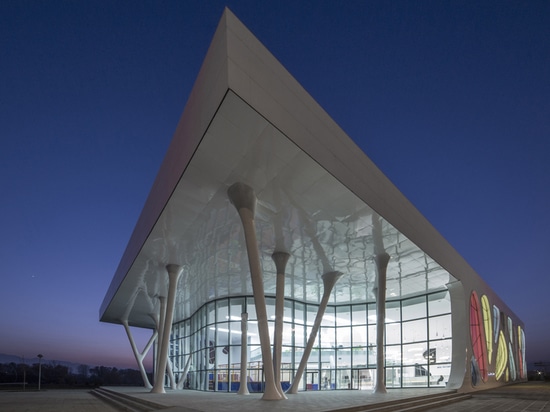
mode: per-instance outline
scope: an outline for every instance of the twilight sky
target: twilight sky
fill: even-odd
[[[550,252],[550,36],[550,1],[175,1],[49,1],[5,0],[0,2],[0,283],[0,352],[30,358],[41,352],[46,358],[109,366],[136,367],[123,327],[98,322],[99,308],[151,187],[225,5],[229,7],[442,234],[525,323],[528,361],[550,360],[550,328],[548,322],[550,274],[545,263]],[[141,348],[149,334],[137,332]]]

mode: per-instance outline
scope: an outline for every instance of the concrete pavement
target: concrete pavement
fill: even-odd
[[[240,396],[233,393],[220,393],[189,391],[170,391],[166,394],[152,394],[141,388],[110,387],[109,389],[152,402],[168,412],[200,411],[279,412],[293,412],[302,411],[306,412],[335,411],[360,405],[365,405],[365,410],[371,405],[384,401],[422,396],[436,392],[445,393],[443,389],[392,389],[385,395],[374,394],[369,391],[336,391],[302,392],[296,395],[290,395],[287,401],[261,401],[261,394],[252,394],[248,396]],[[472,398],[456,403],[426,410],[433,412],[488,412],[492,411],[527,412],[550,412],[550,382],[528,382],[485,391],[472,393]],[[86,390],[47,390],[39,392],[28,391],[24,392],[0,391],[0,411],[7,412],[40,411],[49,412],[57,411],[110,412],[118,410],[92,395]]]

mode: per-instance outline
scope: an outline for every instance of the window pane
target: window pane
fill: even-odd
[[[364,348],[359,348],[355,347],[352,351],[353,361],[353,367],[355,368],[362,367],[366,367],[367,365],[367,348],[363,347]]]
[[[267,317],[268,320],[274,320],[275,318],[275,298],[271,298],[267,297],[265,299],[266,303],[266,307]]]
[[[232,345],[239,345],[240,347],[242,334],[241,329],[241,322],[239,321],[233,321],[228,324],[230,332],[229,336],[230,338],[230,342],[228,342]]]
[[[349,326],[351,323],[351,317],[350,306],[340,306],[336,308],[336,325],[339,326]]]
[[[293,345],[293,330],[294,330],[291,323],[285,322],[283,323],[282,344],[285,345],[289,345],[289,346]]]
[[[198,327],[201,328],[205,327],[206,325],[206,308],[204,305],[198,312],[198,316],[197,314],[198,320]]]
[[[377,363],[376,357],[377,353],[376,348],[376,346],[372,345],[369,344],[368,349],[367,347],[368,362],[369,366],[373,366],[376,367],[376,361]]]
[[[336,329],[336,334],[337,344],[339,348],[344,347],[351,347],[351,328],[349,327],[340,327]]]
[[[257,318],[254,300],[253,298],[247,298],[247,310],[249,322],[251,320],[257,320]]]
[[[450,363],[446,364],[429,365],[431,375],[430,378],[430,386],[440,386],[444,387],[447,383],[450,375],[451,365]]]
[[[407,322],[402,322],[403,330],[403,343],[407,343],[423,341],[427,341],[427,319],[424,318],[419,320]]]
[[[338,368],[349,367],[351,366],[351,357],[352,351],[349,347],[344,349],[338,349],[337,352],[337,366]]]
[[[332,348],[336,346],[335,337],[336,339],[335,333],[335,329],[331,327],[326,327],[320,329],[321,346],[324,348],[332,347]]]
[[[367,341],[367,327],[365,326],[354,326],[352,329],[353,346],[355,347],[360,346],[366,346],[368,342]]]
[[[397,322],[401,321],[400,308],[400,303],[398,302],[387,302],[386,305],[386,323]]]
[[[304,308],[304,304],[303,303],[295,302],[294,313],[294,322],[300,324],[305,324]]]
[[[258,331],[258,325],[256,321],[249,321],[248,324],[248,334],[249,344],[259,344],[260,342]]]
[[[404,367],[403,370],[403,387],[419,386],[424,387],[428,385],[429,373],[427,369],[427,365],[419,365]]]
[[[305,330],[304,326],[295,324],[294,327],[295,346],[298,347],[305,347],[306,338],[305,335]]]
[[[386,368],[386,387],[390,388],[394,387],[397,388],[401,387],[401,367],[390,367]]]
[[[451,308],[450,295],[448,291],[438,293],[429,295],[428,298],[428,310],[430,316],[447,313],[451,313]]]
[[[390,346],[386,346],[385,350],[386,358],[386,365],[390,366],[395,365],[401,365],[401,345],[392,345]]]
[[[402,312],[403,320],[417,319],[426,317],[426,296],[416,297],[417,298],[403,300],[402,305]]]
[[[217,332],[217,344],[221,346],[229,345],[230,341],[230,331],[228,322],[220,322],[215,325],[208,326],[208,330],[209,334],[212,334],[212,337],[214,332]],[[208,338],[211,340],[212,338]]]
[[[249,355],[249,362],[259,362],[262,360],[261,351],[261,347],[258,345],[249,345],[250,350]]]
[[[368,315],[367,313],[368,319],[368,323],[371,324],[375,324],[377,323],[376,306],[375,304],[369,304],[368,307]]]
[[[215,302],[209,302],[207,306],[207,324],[211,324],[215,323]]]
[[[321,363],[322,363],[321,367],[324,368],[334,368],[335,364],[336,354],[334,349],[322,349],[321,352]]]
[[[429,353],[427,343],[416,343],[410,344],[403,345],[403,365],[427,364],[428,363]]]
[[[375,346],[376,344],[376,325],[372,325],[368,326],[368,345],[371,346],[371,345]]]
[[[399,323],[394,323],[390,324],[386,324],[386,344],[394,344],[401,343],[401,324]],[[375,331],[374,338],[374,342],[376,342],[376,333]]]
[[[293,302],[291,301],[285,301],[284,303],[283,320],[286,322],[292,322],[293,314]]]
[[[229,320],[228,300],[226,299],[221,299],[223,300],[219,300],[216,302],[217,310],[217,322],[221,322]]]
[[[335,313],[335,308],[330,306],[329,305],[326,309],[322,319],[321,325],[324,326],[335,326],[336,322]]]
[[[241,315],[245,310],[244,304],[246,299],[242,298],[232,298],[230,301],[230,315],[232,320],[234,320],[241,319]]]
[[[444,315],[440,316],[429,318],[429,330],[430,340],[450,338],[452,334],[451,331],[451,315]]]
[[[318,306],[314,305],[307,305],[307,317],[306,319],[307,325],[313,325],[315,320],[318,309]]]
[[[438,364],[452,361],[451,360],[452,339],[447,339],[445,340],[436,341],[428,343],[431,350],[435,351],[435,363]]]
[[[367,322],[366,315],[367,317],[366,306],[367,305],[353,305],[352,308],[352,324],[355,325],[365,325]]]

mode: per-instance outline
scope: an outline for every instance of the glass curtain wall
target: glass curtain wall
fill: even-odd
[[[253,297],[231,297],[209,302],[203,306],[189,319],[174,325],[171,336],[170,357],[176,381],[183,379],[183,371],[190,361],[183,388],[208,391],[238,391],[240,383],[241,345],[241,315],[248,313],[247,361],[248,385],[250,392],[263,392],[263,370],[256,312]],[[386,302],[386,384],[387,388],[445,386],[450,373],[452,336],[450,296],[446,290],[399,301]],[[376,362],[376,309],[373,303],[328,306],[301,382],[300,390],[371,389],[374,385]],[[303,354],[319,306],[286,299],[284,306],[281,381],[284,390],[289,387]],[[275,313],[275,298],[266,297],[270,336],[273,340]]]

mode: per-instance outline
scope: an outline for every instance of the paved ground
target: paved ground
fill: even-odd
[[[71,389],[69,390],[56,390],[30,391],[8,391],[4,390],[0,391],[0,412],[33,412],[37,411],[44,412],[116,412],[118,411],[93,395],[91,395],[89,390]]]
[[[493,411],[504,412],[550,412],[550,382],[529,382],[524,384],[510,385],[502,388],[479,392],[475,392],[472,399],[467,400],[440,408],[430,409],[430,412],[489,412]]]
[[[317,391],[301,392],[295,395],[287,395],[289,399],[282,401],[265,401],[261,399],[262,394],[256,393],[244,396],[233,393],[219,393],[192,391],[169,391],[165,394],[152,394],[147,392],[142,388],[125,388],[123,392],[142,399],[153,401],[158,404],[171,405],[170,412],[225,412],[229,411],[250,412],[316,412],[331,411],[342,408],[375,403],[423,395],[438,392],[442,393],[447,391],[440,389],[430,389],[426,388],[389,390],[387,394],[374,394],[370,391]],[[110,390],[120,390],[120,388],[109,387]]]
[[[164,395],[147,393],[143,388],[115,388],[118,390],[162,404],[168,408],[166,412],[200,411],[279,412],[290,412],[307,411],[316,412],[333,410],[360,403],[374,403],[386,400],[416,396],[434,392],[439,389],[413,389],[389,390],[388,395],[376,395],[366,391],[337,391],[305,392],[289,396],[288,401],[262,401],[259,394],[241,396],[234,394],[189,391],[179,392],[170,392]],[[430,410],[432,412],[488,412],[492,411],[507,412],[550,412],[550,383],[529,382],[524,384],[512,385],[497,389],[474,393],[472,399]],[[85,390],[48,390],[39,392],[18,392],[0,391],[0,411],[5,412],[41,411],[48,412],[100,412],[114,412],[113,408]]]

